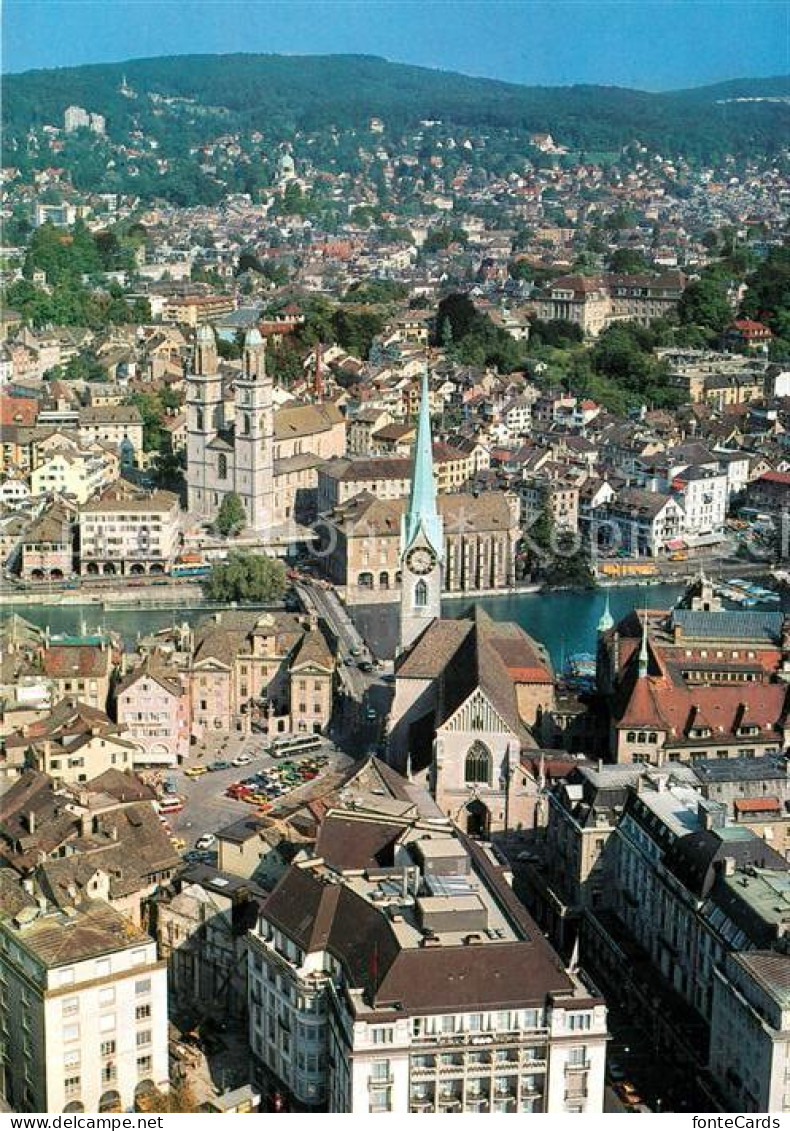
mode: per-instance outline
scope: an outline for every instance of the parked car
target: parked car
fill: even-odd
[[[202,835],[196,842],[194,847],[198,850],[206,850],[212,848],[216,842],[216,835],[209,833]]]

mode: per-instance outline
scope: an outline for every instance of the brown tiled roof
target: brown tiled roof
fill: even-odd
[[[172,871],[180,865],[182,859],[174,849],[150,801],[142,801],[107,811],[95,818],[95,824],[85,836],[79,836],[72,844],[72,852],[62,859],[47,861],[41,865],[36,874],[43,891],[52,902],[65,907],[73,902],[85,898],[88,880],[99,869],[110,877],[109,893],[113,900],[145,890],[159,873]]]
[[[480,687],[505,722],[526,746],[535,745],[519,715],[516,696],[516,683],[553,683],[550,663],[538,646],[521,627],[509,622],[495,622],[479,606],[475,606],[469,616],[455,620],[438,619],[431,623],[399,661],[397,675],[401,678],[441,680],[443,688],[438,700],[442,705],[441,714],[436,720],[437,726],[448,718]]]
[[[470,494],[443,494],[438,496],[437,504],[442,517],[446,535],[485,533],[511,530],[514,522],[507,500],[501,492],[488,492],[477,496]],[[359,536],[372,537],[399,534],[401,517],[407,506],[406,498],[380,499],[369,492],[363,491],[337,510],[333,520],[342,528],[352,533],[355,524],[360,523]]]
[[[42,669],[45,676],[57,679],[73,677],[91,677],[100,678],[108,675],[110,668],[110,654],[107,649],[97,645],[52,645],[44,650],[41,657]]]
[[[290,667],[292,671],[305,667],[318,667],[330,672],[334,670],[334,660],[328,644],[324,636],[317,628],[305,633],[297,647],[296,653],[291,661]]]
[[[115,694],[119,695],[127,690],[143,678],[150,678],[175,697],[180,698],[182,694],[182,688],[177,670],[167,666],[156,653],[151,653],[145,657],[142,663],[127,674],[117,687]]]
[[[334,426],[344,422],[343,414],[333,402],[323,402],[317,404],[299,405],[293,406],[287,405],[277,410],[274,415],[274,438],[279,441],[311,435],[326,431]]]
[[[133,405],[109,405],[85,408],[80,411],[79,418],[80,425],[125,424],[142,424],[142,419],[139,409]]]
[[[50,914],[36,919],[17,935],[17,942],[33,954],[49,968],[59,967],[117,951],[119,945],[150,944],[150,937],[123,915],[107,904],[99,901],[93,901],[81,907],[74,915]]]
[[[331,814],[322,823],[315,849],[316,855],[322,858],[331,867],[344,870],[391,866],[393,862],[393,845],[403,831],[403,825],[396,823],[391,824],[381,821],[362,821]]]

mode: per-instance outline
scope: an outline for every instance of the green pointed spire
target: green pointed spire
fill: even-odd
[[[408,509],[405,516],[402,531],[402,543],[404,551],[413,543],[420,530],[439,558],[443,557],[443,540],[441,519],[437,510],[430,418],[428,376],[423,372],[417,431],[413,452],[412,480]]]
[[[611,613],[609,592],[607,588],[605,596],[605,605],[604,610],[599,620],[597,629],[600,634],[611,629],[615,623]]]

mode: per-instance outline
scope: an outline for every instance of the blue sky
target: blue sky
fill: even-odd
[[[524,83],[557,84],[592,82],[659,90],[734,78],[790,73],[790,0],[441,0],[252,0],[4,0],[2,69],[9,71],[195,52],[371,53],[395,60]]]

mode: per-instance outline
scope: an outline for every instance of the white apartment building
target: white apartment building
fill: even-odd
[[[180,538],[180,509],[178,497],[170,492],[160,491],[138,497],[131,497],[125,489],[108,491],[100,498],[82,507],[79,514],[79,570],[82,575],[161,574],[169,572],[178,553]]]
[[[127,462],[139,456],[143,449],[143,424],[139,409],[133,405],[100,405],[81,409],[79,413],[79,429],[80,437],[83,442],[99,442],[113,446]]]
[[[754,950],[746,953],[730,955],[723,967],[717,968],[714,974],[710,1053],[712,1074],[728,1111],[785,1113],[790,1111],[790,1081],[787,1067],[790,1062],[790,956],[783,952]]]
[[[460,838],[448,822],[393,818],[356,812],[329,813],[318,842],[322,857],[291,867],[269,899],[249,940],[250,1043],[261,1086],[282,1095],[288,1108],[352,1113],[469,1112],[602,1112],[607,1023],[606,1005],[576,974],[567,971],[511,891],[491,850]],[[371,840],[390,843],[392,867],[359,867]]]
[[[31,495],[35,497],[44,494],[63,494],[71,497],[80,505],[110,485],[118,475],[118,460],[108,452],[97,450],[63,450],[55,451],[30,473]]]
[[[673,495],[683,509],[684,515],[684,536],[692,538],[710,535],[723,535],[728,499],[728,476],[726,471],[699,466],[689,466],[674,478],[671,484]]]
[[[153,1088],[168,1089],[167,1002],[167,965],[157,960],[155,942],[109,905],[97,900],[63,912],[41,909],[32,901],[0,924],[0,1046],[0,1095],[12,1110],[43,1113],[115,1111],[133,1110],[135,1097]]]

